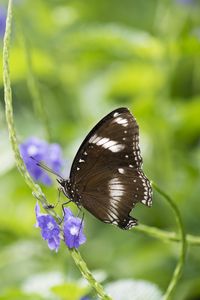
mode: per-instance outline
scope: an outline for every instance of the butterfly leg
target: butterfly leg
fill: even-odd
[[[54,204],[47,204],[45,208],[48,209],[52,209],[56,207],[60,201],[60,195],[62,190],[59,188],[58,189],[58,195],[57,202]]]
[[[62,206],[63,216],[64,214],[63,219],[65,215],[65,209],[64,211],[65,206],[71,202],[72,202],[72,200],[68,200],[70,201],[67,201],[63,203],[62,202]]]
[[[81,228],[82,228],[82,226],[84,218],[84,212],[80,211],[82,210],[80,208],[79,212],[82,212],[82,216],[80,225],[78,235],[79,236]]]
[[[60,201],[60,197],[62,189],[60,188],[58,188],[58,196],[56,204],[53,206],[56,207]]]
[[[47,200],[45,196],[43,194],[42,197],[44,201],[44,203],[42,203],[43,208],[46,209],[53,209],[54,208],[54,204],[49,204],[51,203],[43,204],[48,201]],[[36,193],[32,192],[34,193],[32,193],[34,197],[40,201],[41,201],[40,197],[38,197]]]
[[[71,202],[73,201],[70,200],[68,201],[67,201],[63,203],[62,204],[63,217],[62,218],[60,222],[59,221],[60,225],[63,221],[65,216],[65,212],[64,207]]]
[[[79,217],[80,213],[82,212],[84,216],[84,213],[81,208],[81,205],[76,204],[78,209],[78,212],[76,217]]]

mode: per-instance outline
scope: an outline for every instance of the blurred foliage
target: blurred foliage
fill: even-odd
[[[16,127],[20,141],[32,135],[60,143],[63,148],[66,160],[66,173],[80,143],[93,125],[108,112],[120,106],[128,106],[136,117],[140,126],[142,152],[144,160],[144,169],[147,175],[173,196],[181,212],[187,232],[199,235],[200,206],[198,201],[200,192],[200,84],[200,4],[197,0],[183,1],[179,0],[121,1],[117,0],[87,1],[76,0],[70,1],[15,0],[11,56],[11,75],[13,91],[13,101]],[[67,284],[79,279],[80,275],[64,247],[58,254],[50,252],[34,227],[35,220],[34,211],[35,202],[30,192],[15,168],[9,144],[4,113],[2,76],[0,82],[0,147],[1,151],[0,164],[0,199],[1,203],[0,218],[0,299],[50,299],[50,296],[29,293],[23,290],[26,281],[41,273],[59,272],[64,278],[64,282],[52,281],[52,286]],[[87,213],[85,218],[87,242],[82,248],[83,255],[92,270],[102,270],[106,271],[108,281],[129,277],[148,280],[157,284],[162,290],[166,289],[176,263],[179,248],[177,244],[166,244],[133,231],[126,232],[99,222]],[[200,295],[200,263],[199,248],[189,248],[185,270],[173,299],[198,299]],[[175,224],[171,210],[155,192],[153,208],[149,209],[138,205],[133,214],[143,223],[165,229],[175,230]],[[57,192],[55,186],[45,190],[50,201],[56,202]],[[46,115],[44,119],[38,111],[36,102],[38,96]],[[46,125],[50,127],[50,135],[46,136]],[[30,85],[30,75],[35,85]],[[7,5],[7,1],[1,1],[1,5]],[[57,291],[57,299],[62,299]],[[0,59],[2,64],[2,53]]]

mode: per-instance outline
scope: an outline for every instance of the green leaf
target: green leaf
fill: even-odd
[[[79,300],[80,298],[88,293],[88,287],[81,287],[76,284],[71,282],[72,283],[68,283],[56,286],[51,289],[56,295],[61,297],[61,299],[70,300]]]

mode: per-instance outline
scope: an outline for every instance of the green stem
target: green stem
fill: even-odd
[[[183,268],[185,260],[187,246],[184,228],[181,216],[179,211],[176,205],[172,199],[154,183],[152,183],[153,188],[160,194],[162,195],[171,207],[175,215],[176,220],[179,230],[181,245],[181,250],[178,262],[173,274],[172,278],[164,295],[163,300],[167,300],[171,299],[171,295],[178,282],[179,279],[182,273]]]
[[[40,200],[43,206],[48,212],[48,213],[57,218],[59,218],[53,209],[47,209],[48,204],[46,199],[39,185],[35,184],[27,171],[23,161],[20,155],[19,147],[17,142],[16,131],[14,125],[13,115],[12,100],[12,94],[10,77],[9,66],[9,52],[10,40],[12,17],[12,0],[9,0],[8,4],[8,8],[6,24],[6,28],[4,40],[3,51],[3,72],[4,88],[5,110],[8,127],[9,136],[11,144],[15,157],[16,164],[19,171],[35,197]],[[74,260],[80,271],[85,278],[88,282],[95,290],[97,294],[101,299],[106,300],[111,300],[111,298],[105,294],[101,285],[95,280],[81,256],[78,250],[72,249],[70,252]]]
[[[105,293],[102,287],[95,279],[92,274],[88,269],[87,266],[81,256],[79,252],[75,249],[69,249],[74,260],[77,266],[81,272],[84,278],[86,278],[90,284],[96,291],[100,299],[107,300],[111,300],[112,298],[105,294]]]
[[[9,59],[10,37],[11,33],[12,13],[12,0],[8,1],[8,8],[6,24],[6,29],[4,38],[3,49],[3,71],[4,91],[5,107],[5,111],[8,128],[9,137],[10,141],[14,154],[17,167],[19,171],[23,177],[26,183],[32,191],[35,196],[39,199],[44,207],[48,205],[45,197],[39,185],[35,184],[27,171],[26,167],[20,155],[17,139],[16,132],[14,125],[13,113],[12,102],[12,93],[10,77],[9,64]]]
[[[181,241],[181,237],[178,235],[176,233],[162,230],[155,227],[149,226],[142,224],[138,224],[140,225],[136,227],[135,226],[134,231],[138,231],[148,235],[152,237],[157,238],[164,241],[180,242]],[[189,244],[192,246],[200,246],[200,237],[188,234],[187,233],[186,238],[187,244]]]
[[[5,110],[8,127],[9,136],[13,151],[14,151],[15,158],[19,172],[22,174],[28,186],[36,192],[36,193],[41,191],[40,190],[39,186],[36,187],[33,181],[26,170],[26,168],[20,155],[20,154],[17,142],[16,133],[14,126],[13,116],[12,101],[12,94],[10,78],[9,63],[9,58],[10,36],[11,31],[12,11],[12,0],[10,0],[8,4],[8,11],[6,23],[6,29],[4,38],[3,51],[3,72],[4,88]]]

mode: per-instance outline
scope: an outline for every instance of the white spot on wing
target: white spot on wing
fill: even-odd
[[[121,196],[123,195],[125,191],[123,185],[119,179],[118,178],[114,178],[110,180],[108,186],[110,194],[111,197],[115,196],[119,197],[117,196]],[[115,187],[117,188],[114,188]]]
[[[116,220],[112,222],[112,224],[117,225],[118,225],[118,222]]]
[[[119,197],[123,196],[124,192],[123,190],[117,190],[119,189],[115,190],[113,189],[111,190],[110,191],[110,196],[113,197]]]
[[[126,146],[122,144],[118,144],[118,142],[113,140],[109,140],[109,141],[104,143],[104,144],[101,145],[102,147],[111,151],[112,152],[118,152],[122,151],[125,147]]]
[[[97,135],[95,134],[89,139],[89,143],[93,143],[93,142],[97,137]]]
[[[109,141],[109,138],[101,138],[100,140],[96,142],[96,145],[100,145],[99,146],[104,144],[105,143]]]
[[[121,125],[126,127],[128,124],[128,120],[125,118],[117,117],[119,118],[116,118],[115,122]]]
[[[125,191],[124,187],[119,178],[113,178],[109,181],[108,185],[109,193],[111,198],[110,199],[110,203],[111,209],[116,215],[117,218],[118,216],[118,204],[120,201],[125,192]]]
[[[119,168],[118,171],[120,174],[124,174],[125,172],[126,171],[122,168]]]
[[[120,180],[121,179],[114,177],[116,178],[112,178],[109,182],[109,186],[116,185],[122,189],[123,189],[123,186]]]
[[[116,144],[118,145],[114,145],[110,147],[109,146],[109,150],[113,152],[118,152],[122,151],[125,147],[125,145],[121,144]]]
[[[111,140],[108,138],[104,138],[95,134],[89,139],[89,143],[96,144],[97,146],[101,146],[105,149],[107,149],[111,151],[112,152],[118,152],[122,151],[125,147],[125,145],[123,144],[118,144],[118,142],[113,140]]]
[[[93,144],[97,144],[102,138],[101,136],[97,136],[92,142]]]
[[[102,146],[106,149],[117,144],[117,141],[111,140],[110,141],[103,145]]]
[[[119,114],[120,113],[116,112],[113,114],[113,117],[117,117]]]

